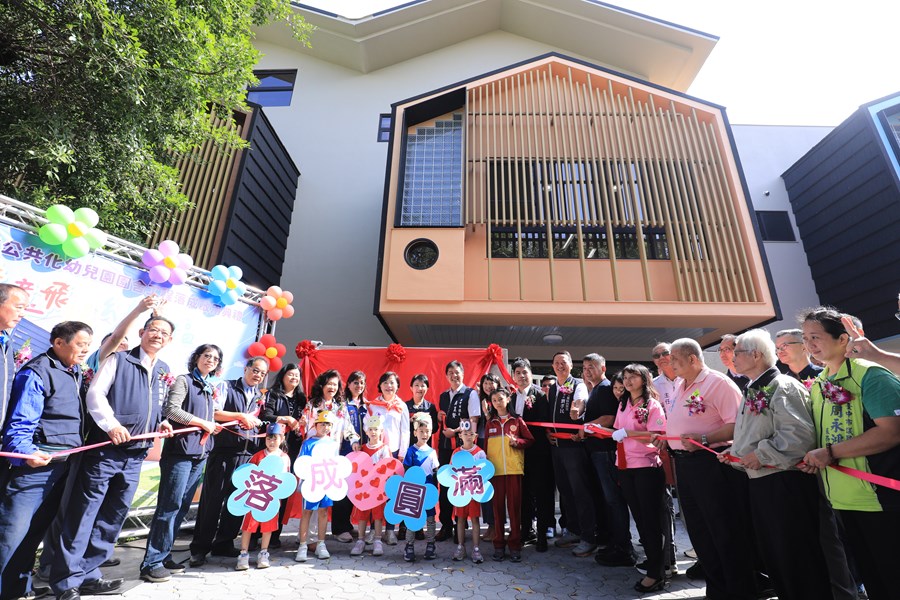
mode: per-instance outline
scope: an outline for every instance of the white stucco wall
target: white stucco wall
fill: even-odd
[[[258,69],[298,69],[291,107],[268,107],[264,110],[300,170],[301,174],[281,286],[295,294],[296,317],[278,323],[277,337],[290,345],[301,339],[319,339],[330,345],[385,345],[391,342],[373,312],[378,247],[388,143],[376,143],[379,113],[390,113],[390,104],[552,51],[549,46],[498,31],[366,75],[263,42],[256,45],[265,54]]]

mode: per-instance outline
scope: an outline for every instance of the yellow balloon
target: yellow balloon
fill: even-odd
[[[283,309],[288,303],[286,299],[282,297],[277,299],[276,304],[276,308]]]
[[[277,349],[273,347],[268,347],[270,348],[267,348],[265,353],[266,357],[271,359],[277,357],[278,351],[277,353]]]

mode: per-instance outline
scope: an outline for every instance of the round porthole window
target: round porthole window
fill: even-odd
[[[414,269],[423,270],[430,268],[437,262],[439,254],[438,249],[435,243],[428,239],[421,238],[413,241],[408,244],[405,250],[404,256],[407,264]]]

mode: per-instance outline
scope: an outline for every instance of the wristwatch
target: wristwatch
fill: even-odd
[[[707,447],[709,446],[709,442],[706,434],[702,434],[701,437],[701,442],[703,446]]]

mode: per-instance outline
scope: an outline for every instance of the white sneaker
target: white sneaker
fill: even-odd
[[[234,570],[241,571],[249,569],[249,553],[242,551],[238,557],[237,563]]]
[[[383,549],[383,545],[381,540],[374,540],[373,556],[382,556],[384,552]]]
[[[384,543],[391,546],[398,544],[398,539],[394,530],[387,530],[384,535]]]
[[[306,562],[307,560],[308,548],[306,544],[301,544],[299,547],[295,556],[295,562]]]
[[[270,556],[268,550],[260,550],[257,557],[257,569],[264,569],[270,567]]]
[[[555,528],[551,527],[547,529],[547,538],[550,539],[554,538],[555,534]]]
[[[370,529],[365,535],[365,544],[368,545],[372,545],[374,541],[375,533],[374,535],[374,530]]]
[[[330,554],[326,546],[324,541],[318,541],[315,552],[317,559],[326,559],[330,558]]]
[[[361,556],[364,552],[365,548],[365,544],[364,540],[358,540],[354,545],[350,553],[351,556]]]

